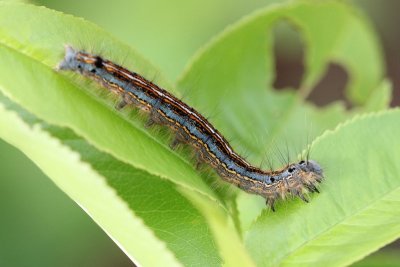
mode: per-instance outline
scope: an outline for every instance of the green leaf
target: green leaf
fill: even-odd
[[[160,240],[164,241],[177,258],[186,265],[200,264],[204,261],[204,265],[219,265],[220,259],[206,225],[193,207],[188,207],[183,197],[171,189],[175,183],[199,192],[213,199],[219,198],[196,172],[186,158],[167,149],[165,136],[158,139],[144,129],[142,120],[121,115],[115,111],[109,99],[99,101],[98,92],[81,89],[82,85],[94,87],[73,75],[62,76],[53,69],[61,59],[63,46],[67,41],[58,40],[51,44],[57,53],[45,48],[40,37],[37,43],[26,42],[23,34],[19,35],[24,27],[5,19],[2,30],[6,32],[3,36],[0,54],[2,60],[0,76],[0,90],[14,101],[34,114],[29,119],[37,123],[43,119],[52,124],[71,128],[88,141],[73,135],[64,128],[60,131],[44,127],[61,141],[69,140],[77,146],[69,146],[79,153],[82,159],[88,161],[95,170],[106,179],[111,190],[115,190],[136,216],[141,218]],[[58,29],[69,25],[78,29],[76,39],[82,38],[82,33],[93,32],[96,39],[109,38],[109,42],[114,42],[109,36],[87,22],[41,8],[22,5],[4,5],[0,12],[6,15],[14,12],[14,16],[25,17],[27,12],[45,20],[52,20],[53,37],[57,39],[56,32],[64,33]],[[118,223],[111,225],[94,216],[91,205],[81,205],[107,231],[132,259],[138,254],[145,258],[138,258],[139,262],[150,262],[143,251],[130,244],[133,235],[121,238],[119,234],[121,227]],[[56,183],[77,202],[81,203],[78,195],[66,184]],[[138,56],[130,55],[137,60],[138,68],[152,68]],[[95,147],[88,148],[87,142],[110,154],[93,156]],[[27,24],[30,30],[43,27],[41,19]],[[34,159],[37,163],[52,179],[58,173],[46,171],[50,166],[40,164]],[[48,58],[41,58],[41,49],[47,52]],[[133,166],[116,161],[118,156]],[[160,176],[170,179],[173,184],[160,180]],[[22,145],[15,142],[14,144],[27,153]],[[166,173],[166,177],[156,171],[163,169]],[[115,42],[116,49],[124,46]],[[19,29],[15,32],[11,31],[12,27]],[[102,217],[108,209],[104,207]],[[109,170],[107,166],[112,166],[111,175]],[[99,192],[96,198],[103,198]],[[78,192],[83,189],[76,185]],[[21,49],[24,45],[31,48]],[[67,43],[74,43],[71,38]],[[222,209],[218,204],[215,209]],[[130,50],[126,47],[123,53]],[[48,60],[53,56],[54,61]],[[145,188],[154,183],[150,188]],[[167,212],[162,210],[167,207]]]
[[[224,266],[246,266],[251,267],[256,265],[254,263],[248,254],[235,229],[232,219],[228,217],[216,206],[210,200],[199,194],[182,190],[182,193],[187,196],[202,213],[206,219],[214,235],[220,252],[224,259]]]
[[[330,129],[356,112],[381,109],[390,94],[390,86],[381,88],[383,70],[380,49],[375,36],[365,18],[348,5],[332,1],[298,1],[288,4],[271,6],[247,17],[225,31],[197,54],[178,83],[178,89],[188,95],[186,99],[189,103],[211,116],[213,124],[230,140],[234,140],[232,144],[239,154],[246,155],[250,162],[257,163],[268,158],[274,160],[273,155],[284,165],[287,161],[280,159],[280,154],[296,156],[306,144],[327,129]],[[303,38],[306,52],[305,59],[306,72],[298,92],[292,91],[276,92],[271,88],[275,73],[272,31],[275,25],[282,20],[287,20],[294,25]],[[342,103],[335,103],[323,108],[317,108],[303,101],[316,83],[322,78],[329,63],[339,61],[348,72],[351,81],[347,89],[348,94],[363,96],[351,98],[357,103],[368,102],[365,106],[351,112],[346,112]],[[264,201],[241,193],[238,204],[242,228],[246,229],[264,207]],[[358,45],[348,42],[348,36],[356,27],[359,38],[355,41]],[[288,151],[281,152],[276,150],[289,147]],[[364,64],[357,64],[361,56]]]
[[[306,205],[298,201],[293,205],[282,205],[276,214],[265,212],[251,228],[245,238],[246,246],[259,266],[338,266],[347,265],[361,258],[384,245],[400,237],[400,167],[398,163],[400,159],[400,144],[397,140],[400,133],[400,109],[358,117],[332,131],[326,133],[315,141],[313,148],[313,154],[320,162],[325,170],[326,181],[321,186],[321,194],[313,197],[312,202]]]
[[[115,99],[99,100],[96,90],[89,91],[82,87],[94,87],[89,85],[75,75],[57,73],[53,70],[61,60],[64,52],[64,44],[70,44],[83,49],[91,44],[99,44],[96,50],[102,51],[102,47],[113,47],[112,56],[109,51],[105,51],[104,56],[111,59],[126,57],[130,58],[130,64],[124,64],[146,76],[157,72],[154,68],[131,49],[115,40],[111,36],[95,26],[82,20],[43,8],[26,5],[0,3],[0,55],[2,64],[0,66],[0,88],[6,96],[25,108],[41,119],[58,126],[67,126],[98,148],[139,169],[145,170],[151,174],[165,178],[196,191],[200,192],[214,199],[218,198],[196,171],[188,159],[177,153],[171,153],[166,141],[166,136],[151,134],[143,128],[143,121],[138,118],[133,119],[116,112],[114,108]],[[160,77],[158,81],[160,85],[167,85]],[[30,38],[31,33],[36,33]]]
[[[3,104],[0,104],[0,136],[9,143],[18,147],[42,169],[65,192],[87,211],[94,220],[101,225],[106,232],[111,236],[130,258],[144,264],[154,265],[167,264],[173,266],[179,266],[174,257],[154,235],[121,199],[111,187],[107,185],[105,180],[86,163],[81,160],[78,154],[61,144],[58,140],[53,138],[36,124],[31,126],[26,123],[13,111],[6,110]],[[149,250],[156,252],[158,257],[147,257]],[[137,240],[146,240],[146,242],[137,242]]]
[[[302,140],[304,130],[290,131],[287,137],[284,131],[295,120],[302,118],[303,129],[307,129],[307,117],[315,115],[301,100],[305,98],[313,87],[322,77],[328,64],[333,61],[339,61],[350,74],[350,83],[347,91],[356,103],[363,103],[369,99],[369,95],[380,85],[383,76],[382,57],[376,38],[365,18],[347,5],[332,1],[297,1],[289,4],[271,6],[247,17],[225,31],[195,56],[178,83],[178,89],[191,97],[186,98],[192,105],[216,118],[212,120],[221,131],[241,144],[243,151],[250,151],[255,159],[259,159],[272,147],[272,140],[286,138],[289,144],[295,140]],[[275,24],[281,20],[287,20],[294,24],[304,39],[306,54],[305,59],[306,71],[299,93],[276,94],[271,89],[275,71],[273,62],[272,31]],[[337,118],[325,122],[325,126],[333,127],[347,115],[338,110]],[[309,120],[316,128],[311,137],[318,135],[327,128],[320,127]],[[353,31],[357,31],[358,38],[349,43],[348,39]],[[268,134],[267,138],[262,138]]]
[[[85,21],[43,8],[26,5],[0,3],[0,90],[18,106],[0,104],[0,136],[26,153],[69,195],[82,206],[131,257],[144,264],[155,265],[222,265],[251,265],[253,259],[257,265],[314,265],[322,263],[338,265],[351,263],[398,236],[398,169],[394,162],[398,162],[398,153],[385,157],[395,146],[389,142],[400,131],[397,126],[398,110],[355,119],[318,139],[312,147],[312,158],[320,162],[326,171],[327,178],[320,194],[308,206],[295,200],[281,203],[276,215],[266,211],[263,198],[240,193],[237,202],[208,183],[203,175],[195,171],[185,152],[177,153],[169,150],[165,134],[144,129],[142,119],[135,114],[114,111],[115,99],[105,95],[100,89],[77,75],[55,72],[54,68],[62,60],[64,44],[96,52],[118,62],[118,58],[130,58],[123,65],[151,79],[157,71],[137,53],[97,27]],[[297,152],[316,136],[357,112],[384,109],[389,101],[390,86],[382,80],[381,54],[373,34],[365,19],[347,5],[331,1],[298,1],[261,10],[233,26],[199,52],[178,83],[178,88],[187,101],[207,115],[218,113],[212,120],[221,132],[236,139],[234,147],[251,153],[249,160],[255,162],[286,140]],[[271,36],[265,36],[279,19],[286,19],[297,25],[303,35],[307,51],[305,60],[307,69],[300,91],[275,92],[269,88],[274,75]],[[351,81],[347,91],[353,103],[362,105],[356,110],[347,113],[340,102],[320,109],[303,101],[321,77],[329,61],[339,61],[349,72]],[[157,84],[173,92],[167,81],[159,77]],[[386,225],[379,235],[365,235],[378,230],[379,224]],[[308,133],[308,124],[312,126],[312,134]],[[267,129],[270,136],[262,139]],[[244,245],[237,235],[243,235]],[[349,39],[357,35],[357,41]],[[20,110],[23,106],[29,113]]]
[[[382,82],[372,93],[369,99],[365,104],[363,108],[366,111],[378,111],[390,107],[390,103],[392,99],[392,87],[391,82],[385,79]]]
[[[173,183],[148,174],[119,161],[107,154],[99,151],[68,129],[48,125],[3,97],[0,97],[1,109],[0,114],[1,137],[22,150],[45,171],[47,175],[74,200],[117,242],[127,255],[137,263],[155,265],[163,265],[167,263],[174,265],[180,265],[173,258],[169,251],[165,251],[165,246],[172,251],[178,260],[185,265],[192,265],[197,264],[215,266],[220,265],[220,259],[205,220],[200,214],[179,192]],[[7,125],[15,125],[11,131]],[[157,253],[156,258],[149,251]]]

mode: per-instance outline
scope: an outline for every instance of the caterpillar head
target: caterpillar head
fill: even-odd
[[[308,200],[304,193],[311,192],[315,192],[319,193],[317,186],[323,179],[323,171],[319,164],[312,160],[305,161],[301,160],[300,162],[291,164],[287,167],[277,172],[273,175],[274,183],[269,187],[265,196],[267,205],[274,211],[274,202],[279,198],[285,199],[286,195],[291,195],[296,196],[302,199],[303,201],[308,202]]]

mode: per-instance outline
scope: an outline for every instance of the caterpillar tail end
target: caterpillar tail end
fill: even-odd
[[[64,47],[65,51],[65,55],[63,61],[62,61],[56,66],[55,71],[72,69],[72,65],[75,61],[76,56],[78,52],[71,46],[69,45],[65,45]]]

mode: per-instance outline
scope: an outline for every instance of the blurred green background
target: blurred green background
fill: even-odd
[[[84,211],[61,191],[31,162],[22,153],[0,140],[0,207],[2,214],[0,225],[0,266],[134,266],[111,240],[90,218]],[[200,47],[228,25],[252,11],[277,1],[245,0],[210,0],[196,1],[174,0],[167,1],[151,0],[80,1],[76,0],[62,1],[41,0],[33,3],[85,18],[97,24],[132,46],[156,65],[172,82],[176,80],[190,58]],[[400,8],[400,1],[396,0],[376,1],[372,0],[351,1],[369,16],[381,40],[387,67],[387,73],[393,83],[395,95],[392,105],[398,105],[400,101],[400,74],[400,54],[397,50],[400,45],[400,33],[397,29],[400,19],[397,13]],[[300,42],[287,42],[290,31],[287,38],[278,36],[276,57],[277,61],[278,79],[275,83],[276,87],[294,86],[301,70],[301,49]],[[329,93],[312,94],[311,101],[322,104],[341,98],[346,78],[345,72],[333,66],[329,70],[320,87],[329,87]],[[356,264],[358,266],[400,266],[399,245],[394,243]]]

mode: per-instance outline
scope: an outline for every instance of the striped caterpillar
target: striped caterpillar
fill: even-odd
[[[319,192],[316,185],[323,180],[323,171],[319,164],[312,160],[302,160],[296,163],[289,164],[282,169],[271,171],[262,170],[252,165],[246,161],[234,151],[222,135],[198,112],[168,92],[136,73],[128,70],[110,61],[83,51],[78,51],[70,46],[66,46],[64,59],[58,66],[58,70],[69,70],[77,72],[99,83],[112,92],[120,96],[121,100],[117,105],[117,109],[132,105],[150,114],[146,126],[158,124],[167,126],[176,134],[170,146],[174,150],[180,143],[188,144],[195,150],[198,158],[198,163],[205,163],[212,167],[222,179],[249,193],[260,195],[266,199],[266,203],[275,212],[274,205],[277,199],[283,198],[287,195],[299,196],[303,201],[308,202],[305,192]]]

